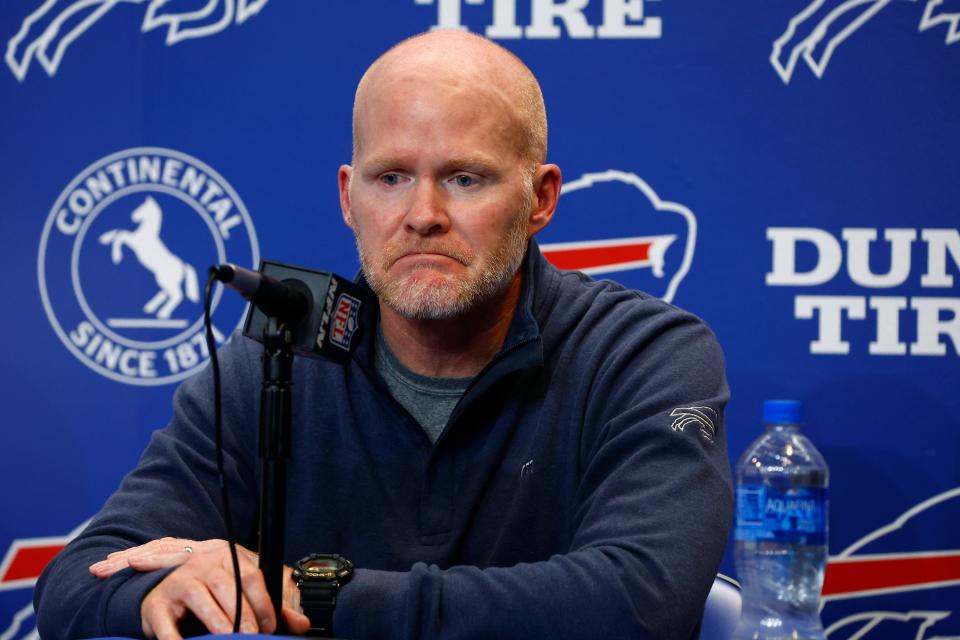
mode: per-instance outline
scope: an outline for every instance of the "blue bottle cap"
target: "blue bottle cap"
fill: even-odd
[[[763,422],[766,424],[799,424],[802,419],[802,402],[795,400],[766,400],[763,404]]]

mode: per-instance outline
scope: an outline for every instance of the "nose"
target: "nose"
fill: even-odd
[[[446,232],[450,227],[445,194],[442,188],[430,181],[425,180],[420,182],[414,192],[414,197],[407,212],[405,223],[408,229],[420,235],[427,236]]]

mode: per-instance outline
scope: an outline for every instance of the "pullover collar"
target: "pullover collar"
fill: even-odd
[[[503,345],[486,367],[477,374],[454,415],[452,421],[469,400],[483,393],[508,374],[528,368],[542,367],[544,362],[541,329],[535,314],[535,308],[543,308],[543,296],[549,296],[556,285],[552,268],[543,257],[535,240],[531,238],[522,267],[524,277],[520,296]],[[353,356],[354,361],[370,373],[374,370],[374,347],[379,319],[379,304],[361,270],[354,280],[369,292],[369,302],[360,313],[364,330]]]

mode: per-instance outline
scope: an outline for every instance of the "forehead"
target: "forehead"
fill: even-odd
[[[522,154],[523,125],[515,96],[503,83],[491,81],[489,73],[475,68],[398,67],[393,65],[379,70],[366,79],[358,93],[355,116],[355,133],[358,148],[361,152],[401,141],[418,146],[454,146],[458,144],[470,144],[493,153]]]

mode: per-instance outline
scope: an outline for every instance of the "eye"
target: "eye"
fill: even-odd
[[[395,173],[389,173],[381,176],[380,179],[381,182],[388,186],[395,186],[399,183],[400,179],[399,175]]]
[[[476,180],[472,176],[464,174],[459,174],[455,176],[454,180],[457,186],[465,188],[476,184]]]

